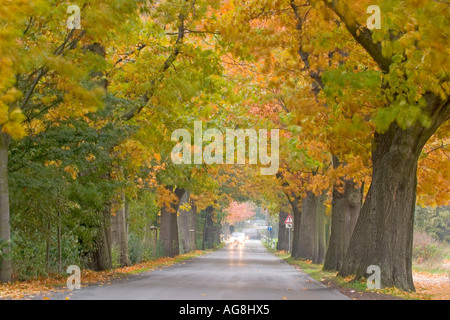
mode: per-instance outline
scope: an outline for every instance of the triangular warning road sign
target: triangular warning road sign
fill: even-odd
[[[293,223],[293,219],[290,213],[286,219],[285,218],[284,224],[291,224]]]

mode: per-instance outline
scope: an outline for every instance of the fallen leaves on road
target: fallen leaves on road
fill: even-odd
[[[450,274],[435,274],[424,272],[413,271],[413,278],[417,293],[422,294],[430,295],[430,299],[443,300],[450,300]]]
[[[90,284],[106,285],[111,284],[110,280],[124,275],[128,275],[147,271],[151,271],[157,268],[172,266],[174,263],[201,255],[207,252],[198,250],[186,254],[173,257],[164,257],[153,260],[147,261],[130,266],[107,271],[94,271],[86,269],[81,271],[81,286],[84,287]],[[50,291],[57,292],[66,290],[66,283],[68,275],[51,274],[48,278],[42,277],[37,279],[24,281],[17,281],[6,283],[0,283],[0,299],[29,299],[33,296],[43,294]],[[51,299],[45,295],[42,299],[46,300]]]

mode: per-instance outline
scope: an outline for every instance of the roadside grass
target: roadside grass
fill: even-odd
[[[105,271],[94,271],[87,269],[81,270],[81,286],[85,287],[89,285],[104,285],[111,284],[113,280],[123,278],[141,273],[172,266],[179,263],[184,264],[188,260],[207,254],[224,246],[220,244],[211,249],[194,251],[173,257],[163,257],[152,260],[141,262],[128,267],[123,267]],[[42,277],[35,279],[24,281],[17,281],[6,283],[0,283],[0,299],[30,299],[36,296],[52,294],[52,293],[65,291],[68,275],[56,274],[51,274],[47,277]],[[49,299],[44,296],[43,299]]]
[[[354,299],[364,299],[366,296],[372,299],[377,299],[377,295],[381,299],[386,299],[390,296],[394,299],[423,300],[428,300],[433,299],[433,295],[429,294],[414,292],[406,292],[394,287],[389,288],[377,289],[372,290],[367,288],[366,279],[356,280],[352,277],[344,277],[337,276],[337,272],[323,270],[323,264],[313,264],[311,260],[303,260],[293,259],[287,251],[278,251],[270,247],[267,243],[263,241],[264,245],[268,251],[274,254],[285,262],[298,268],[303,272],[309,275],[315,280],[327,286],[339,288],[342,293]]]
[[[450,246],[448,245],[439,244],[438,250],[441,252],[439,256],[433,259],[423,260],[425,259],[417,259],[413,260],[413,264],[412,269],[419,272],[427,272],[433,274],[450,274]]]
[[[422,272],[426,272],[432,274],[442,274],[449,273],[449,269],[447,269],[439,267],[424,267],[417,265],[413,264],[412,269],[413,271]]]

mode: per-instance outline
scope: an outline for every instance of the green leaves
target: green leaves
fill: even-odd
[[[389,107],[382,108],[378,110],[374,118],[374,122],[376,125],[377,132],[382,133],[386,132],[391,124],[395,121],[401,129],[405,130],[409,127],[419,122],[423,127],[428,128],[431,124],[430,116],[426,114],[423,109],[423,103],[412,104],[408,104],[406,100],[404,99],[391,104]]]

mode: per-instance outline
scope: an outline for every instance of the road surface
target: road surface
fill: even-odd
[[[116,281],[109,285],[83,287],[79,290],[57,293],[52,296],[46,295],[51,299],[64,299],[69,296],[71,300],[87,300],[91,299],[102,300],[148,299],[155,300],[279,300],[283,299],[292,300],[319,299],[350,299],[337,291],[326,287],[312,278],[268,252],[258,240],[248,240],[243,246],[235,245],[227,245],[223,248],[203,256],[197,257],[183,264],[178,264],[159,270],[143,273],[124,279]]]

